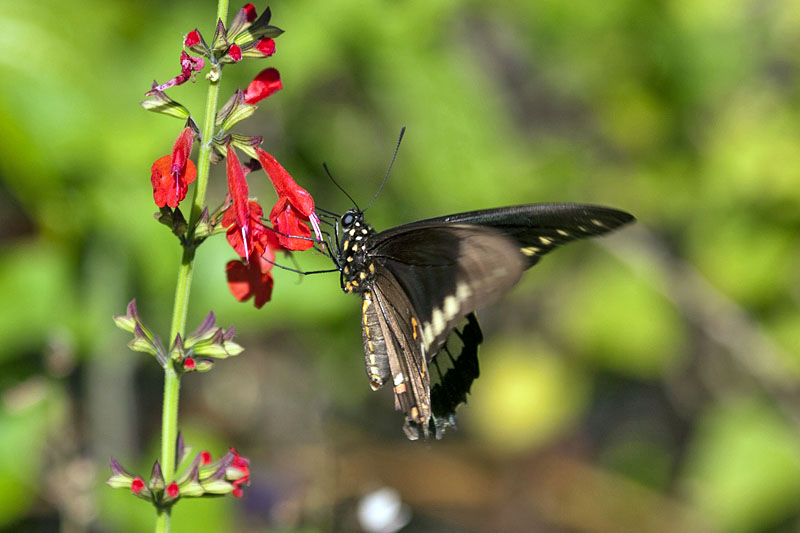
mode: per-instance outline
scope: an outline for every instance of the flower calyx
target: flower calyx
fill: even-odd
[[[215,314],[211,311],[197,329],[187,336],[184,341],[179,334],[175,339],[170,349],[169,358],[172,362],[176,371],[180,373],[195,372],[204,372],[210,370],[214,364],[214,359],[224,359],[238,355],[243,352],[243,348],[232,340],[235,334],[235,330],[233,326],[227,329],[215,326]]]
[[[131,350],[149,354],[154,356],[162,367],[166,366],[168,360],[166,351],[158,336],[153,334],[143,323],[139,317],[135,299],[127,305],[127,314],[113,317],[115,324],[121,329],[133,334],[133,339],[127,344]]]
[[[179,432],[176,445],[176,457],[179,470],[174,480],[166,482],[159,461],[155,461],[147,481],[126,471],[116,459],[110,458],[111,475],[105,482],[113,488],[128,488],[135,496],[153,503],[155,507],[161,510],[169,508],[181,498],[210,497],[231,494],[235,497],[242,497],[243,487],[249,485],[249,460],[241,456],[232,448],[215,462],[208,451],[200,451],[190,460],[191,448],[185,445],[182,436]]]

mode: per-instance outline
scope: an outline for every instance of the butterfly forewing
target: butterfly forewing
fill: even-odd
[[[432,225],[444,225],[467,224],[493,228],[499,231],[506,237],[516,242],[520,250],[527,258],[529,267],[535,265],[541,257],[555,248],[571,241],[602,235],[634,220],[633,216],[620,210],[599,206],[580,204],[558,203],[532,204],[468,212],[429,219],[400,226],[386,231],[379,235],[385,238],[392,238],[394,233],[412,231],[417,227],[424,227]]]

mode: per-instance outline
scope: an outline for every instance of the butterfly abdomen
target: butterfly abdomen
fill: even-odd
[[[391,375],[384,335],[380,325],[375,302],[372,293],[368,290],[362,290],[362,333],[365,357],[365,366],[370,385],[373,390],[381,388]]]

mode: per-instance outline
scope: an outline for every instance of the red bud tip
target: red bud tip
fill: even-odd
[[[166,492],[169,497],[174,499],[175,497],[176,499],[179,494],[180,490],[178,484],[175,482],[171,482],[166,488]]]
[[[250,3],[249,3],[242,7],[246,12],[247,16],[247,22],[252,23],[257,17],[257,13],[255,7]]]
[[[131,490],[134,494],[138,494],[145,488],[145,484],[142,478],[137,476],[138,477],[134,478],[131,484]]]
[[[188,48],[200,43],[201,40],[199,32],[197,29],[195,29],[187,35],[184,41],[184,46]]]

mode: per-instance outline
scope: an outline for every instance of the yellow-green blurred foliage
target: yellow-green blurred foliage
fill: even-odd
[[[482,374],[459,418],[461,428],[435,443],[406,443],[389,391],[371,393],[364,375],[357,299],[341,295],[336,274],[305,277],[277,270],[273,301],[260,310],[234,301],[225,285],[224,264],[235,256],[221,237],[200,248],[191,299],[190,330],[213,308],[221,325],[234,324],[245,354],[183,380],[181,427],[189,443],[218,455],[232,445],[252,460],[253,483],[244,500],[181,502],[175,510],[174,531],[353,531],[357,498],[378,486],[394,486],[413,512],[408,531],[663,531],[786,532],[800,529],[800,403],[800,3],[794,0],[764,2],[531,0],[497,1],[292,0],[272,3],[273,23],[285,29],[273,59],[247,62],[224,71],[222,100],[267,65],[279,68],[285,88],[267,100],[239,132],[256,135],[323,207],[340,212],[351,205],[321,172],[322,161],[362,207],[376,193],[401,126],[409,127],[388,184],[367,215],[377,229],[450,212],[538,201],[577,201],[610,205],[635,213],[638,225],[595,243],[577,243],[546,257],[505,300],[483,312]],[[146,503],[104,486],[111,454],[136,473],[147,474],[159,448],[161,373],[152,359],[130,351],[109,318],[135,297],[144,321],[163,336],[167,333],[180,251],[175,238],[154,220],[149,165],[168,151],[182,124],[137,105],[154,79],[162,82],[177,74],[182,35],[196,27],[211,40],[216,6],[211,1],[17,2],[0,1],[0,414],[0,531],[149,531],[154,513]],[[205,81],[168,91],[202,121]],[[250,175],[251,191],[269,209],[275,195],[261,172]],[[215,167],[208,196],[213,207],[225,196],[225,175]],[[305,252],[294,257],[302,270],[327,268],[325,258]]]

